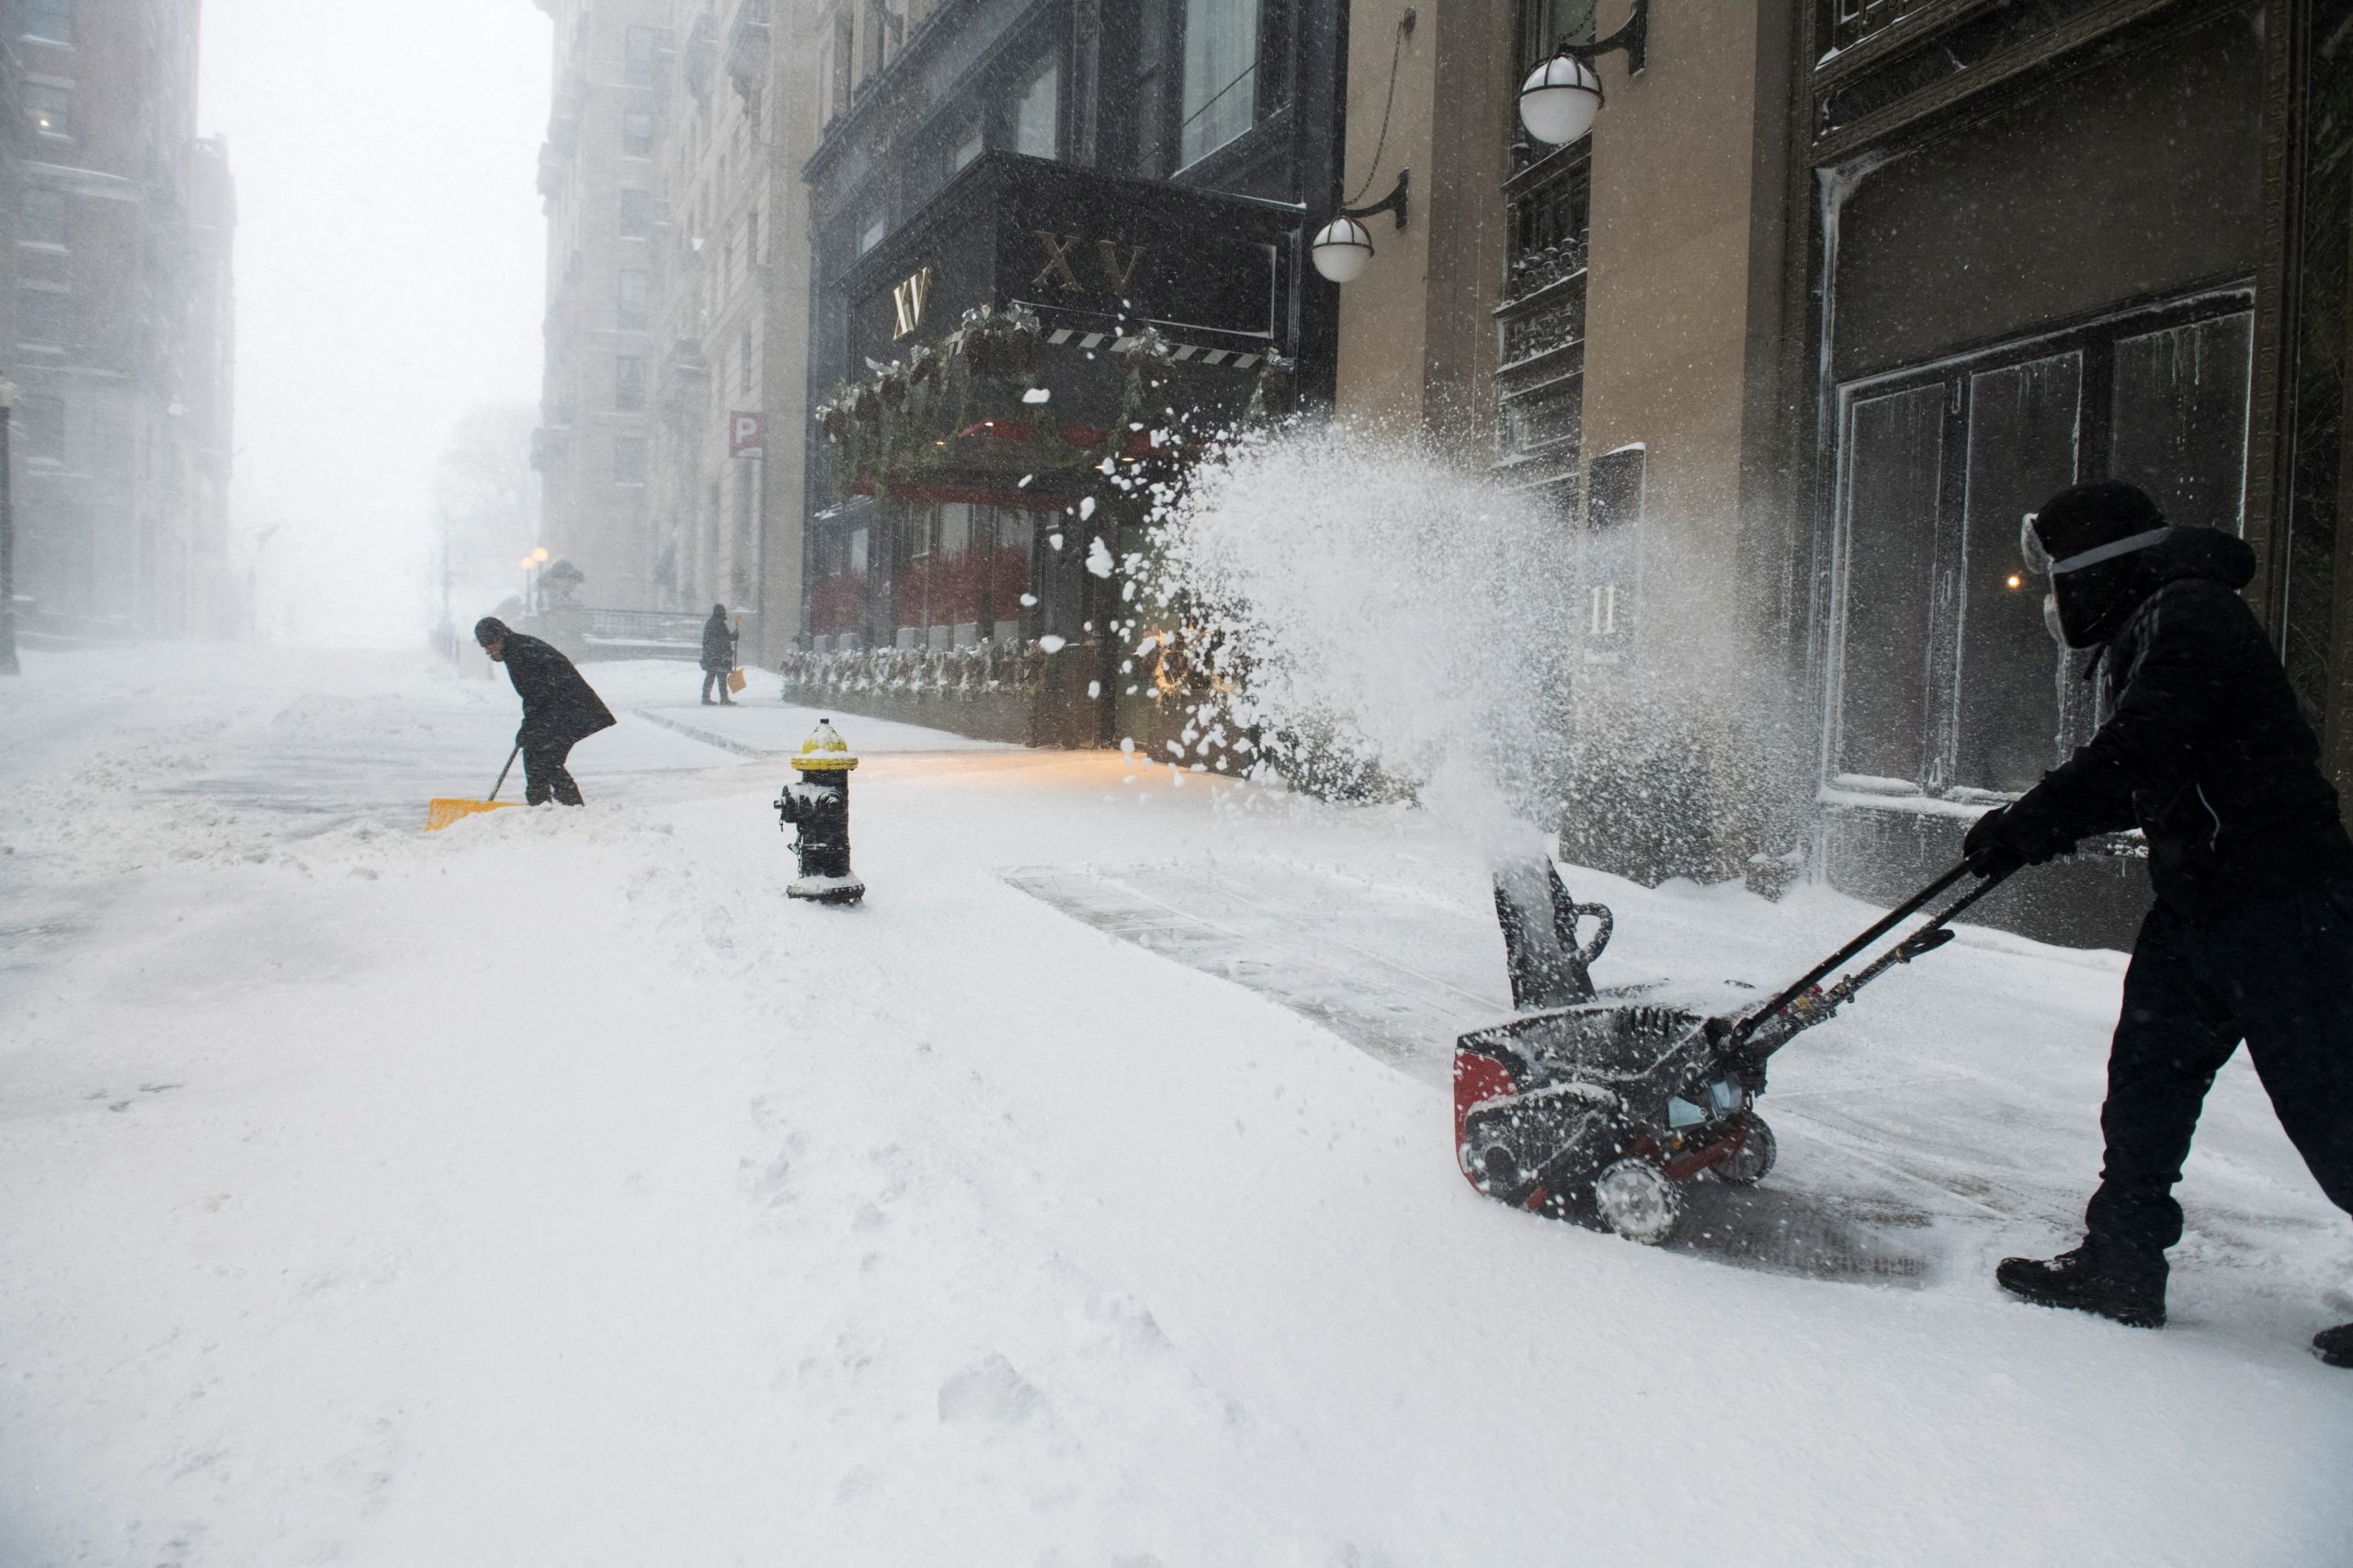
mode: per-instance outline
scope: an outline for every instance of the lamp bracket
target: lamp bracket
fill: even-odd
[[[1608,37],[1588,44],[1563,42],[1559,51],[1591,64],[1606,53],[1621,51],[1627,55],[1629,74],[1642,74],[1646,65],[1647,28],[1650,0],[1632,0],[1631,12],[1627,20]]]
[[[1394,213],[1396,228],[1403,229],[1407,223],[1410,169],[1403,169],[1390,193],[1379,201],[1366,207],[1340,209],[1340,216],[1353,220],[1364,220],[1386,211]]]

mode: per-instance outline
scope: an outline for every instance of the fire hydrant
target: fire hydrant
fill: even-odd
[[[796,826],[800,876],[787,888],[790,897],[833,903],[854,903],[862,899],[866,886],[852,873],[848,840],[848,776],[859,763],[827,719],[823,718],[792,762],[801,780],[785,785],[777,804],[781,825]]]

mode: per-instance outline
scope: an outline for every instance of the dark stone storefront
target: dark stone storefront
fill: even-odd
[[[1788,577],[1781,592],[1793,668],[1818,699],[1817,843],[1833,882],[1870,898],[1893,898],[1948,863],[1976,812],[2030,786],[2097,725],[2097,691],[2050,643],[2016,547],[2022,515],[2065,483],[2114,475],[2146,487],[2174,519],[2242,533],[2265,562],[2250,598],[2274,632],[2346,782],[2347,653],[2332,540],[2342,501],[2347,119],[2324,101],[2342,90],[2348,6],[2335,0],[2088,5],[2050,0],[2036,6],[1924,5],[1871,28],[1825,2],[1798,28],[1802,72],[1790,197],[1812,239],[1787,257],[1783,385],[1807,390],[1788,402],[1787,449],[1813,461],[1790,470]],[[1995,919],[2034,935],[2099,944],[2127,942],[2148,897],[2136,842],[2126,836],[2003,893]]]
[[[1146,548],[1153,486],[1165,487],[1218,432],[1327,393],[1335,354],[1332,302],[1300,289],[1305,210],[1332,184],[1330,91],[1334,7],[1307,2],[1176,6],[1180,24],[1255,26],[1261,49],[1255,109],[1195,164],[1172,171],[1126,117],[1144,114],[1124,90],[1143,55],[1133,16],[1081,3],[972,6],[938,16],[939,38],[916,40],[810,170],[820,212],[812,361],[813,428],[803,646],[785,662],[788,691],[836,707],[1031,744],[1091,745],[1156,734],[1165,672],[1133,657],[1131,564]],[[1006,90],[1033,105],[1043,79],[1059,109],[998,135],[976,102]],[[858,139],[858,118],[903,128],[885,153]],[[995,44],[953,33],[985,29],[993,11],[1013,18]],[[1173,127],[1165,141],[1190,151],[1208,139]],[[983,63],[961,78],[949,71],[960,47]],[[950,146],[972,114],[972,142]]]

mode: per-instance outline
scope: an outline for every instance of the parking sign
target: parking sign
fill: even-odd
[[[738,411],[731,414],[731,458],[765,458],[765,415],[760,413]]]

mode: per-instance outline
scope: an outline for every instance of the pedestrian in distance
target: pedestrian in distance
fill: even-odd
[[[700,665],[704,673],[701,692],[701,704],[711,705],[714,685],[718,691],[718,703],[733,706],[727,678],[735,667],[735,653],[738,633],[730,628],[723,605],[714,604],[710,616],[703,625]]]
[[[2266,632],[2238,593],[2254,576],[2253,551],[2219,528],[2171,526],[2148,495],[2123,482],[2100,481],[2064,490],[2025,521],[2020,542],[2029,566],[2050,580],[2044,619],[2063,647],[2094,650],[2110,715],[2090,741],[2022,798],[1981,818],[1963,842],[1972,869],[1994,876],[2068,853],[2085,836],[2138,826],[2145,836],[2155,898],[2131,953],[2109,1056],[2101,1180],[2086,1210],[2084,1243],[2051,1261],[2006,1258],[1995,1271],[2001,1288],[2031,1302],[2094,1312],[2134,1326],[2163,1326],[2170,1248],[2182,1238],[2183,1211],[2174,1197],[2203,1101],[2216,1074],[2243,1040],[2284,1129],[2329,1199],[2353,1212],[2353,852],[2313,738]],[[2321,1331],[2313,1348],[2328,1364],[2353,1368],[2353,1323]]]
[[[551,800],[574,807],[584,802],[580,790],[566,767],[569,751],[580,741],[616,723],[613,714],[563,653],[541,639],[514,631],[496,618],[483,618],[473,630],[476,640],[492,661],[505,664],[522,705],[522,722],[516,738],[525,767],[527,804],[537,805]]]

